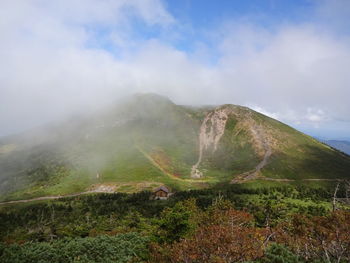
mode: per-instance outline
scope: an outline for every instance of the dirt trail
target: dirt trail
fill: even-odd
[[[36,201],[47,200],[51,200],[69,197],[74,197],[87,194],[94,193],[111,193],[109,190],[105,191],[103,191],[99,189],[94,189],[96,190],[90,190],[88,191],[71,194],[66,195],[50,196],[39,197],[30,199],[18,200],[10,201],[0,202],[0,205],[13,204],[20,203],[24,203]]]
[[[107,190],[108,191],[103,191],[100,189],[97,189],[93,190],[66,195],[51,196],[39,197],[30,199],[18,200],[10,201],[0,202],[0,205],[14,204],[21,203],[26,203],[30,202],[48,200],[52,200],[70,197],[74,197],[87,194],[96,193],[111,193],[111,191]],[[291,182],[298,181],[294,179],[273,178],[263,177],[259,177],[257,178],[253,178],[256,179],[269,181],[286,182]],[[303,179],[299,180],[300,181],[342,181],[345,179],[329,179],[315,178],[313,179]],[[238,181],[235,183],[243,183],[247,180],[242,180],[244,181]],[[193,180],[193,182],[198,182],[198,180]]]
[[[254,139],[260,143],[260,147],[264,150],[264,155],[262,160],[254,169],[254,170],[243,173],[237,176],[236,177],[236,178],[231,181],[232,184],[237,183],[244,181],[256,179],[260,176],[260,172],[262,168],[266,166],[270,157],[272,153],[272,150],[270,146],[270,143],[267,136],[265,135],[264,130],[260,126],[254,125],[252,125],[250,130],[253,135]]]
[[[295,179],[277,178],[273,178],[258,176],[250,179],[247,179],[246,177],[240,180],[235,180],[235,182],[230,182],[232,183],[236,183],[238,184],[243,183],[249,180],[263,180],[267,181],[284,182],[288,182],[305,181],[326,181],[333,182],[338,181],[342,181],[345,179],[325,179],[321,178],[307,179],[301,179],[299,180]]]

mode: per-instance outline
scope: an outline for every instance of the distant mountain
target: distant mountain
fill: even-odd
[[[90,116],[84,116],[18,136],[13,136],[0,140],[0,199],[21,199],[42,196],[61,195],[86,191],[108,191],[131,192],[154,188],[164,184],[175,190],[207,187],[219,183],[240,183],[257,179],[281,181],[286,180],[350,178],[350,157],[280,122],[245,107],[229,105],[202,107],[178,106],[168,99],[154,94],[133,96],[122,103]]]
[[[341,151],[350,155],[350,143],[349,141],[339,140],[325,140],[324,142],[329,145]]]

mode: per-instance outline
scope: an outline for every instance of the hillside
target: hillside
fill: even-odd
[[[73,119],[20,135],[0,139],[0,199],[4,200],[32,198],[40,196],[61,195],[88,191],[119,192],[131,192],[154,188],[164,183],[174,189],[204,188],[219,183],[240,183],[257,179],[281,181],[313,179],[336,179],[349,178],[350,170],[350,157],[335,150],[302,133],[284,124],[245,107],[230,105],[224,105],[217,107],[193,107],[176,105],[169,100],[156,94],[138,95],[94,115]]]

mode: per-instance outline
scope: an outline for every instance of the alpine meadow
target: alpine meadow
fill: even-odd
[[[258,181],[258,183],[283,181],[292,182],[325,182],[347,179],[350,171],[350,157],[280,122],[245,107],[230,105],[199,107],[182,106],[176,105],[166,98],[153,94],[134,95],[120,105],[106,109],[93,116],[86,116],[74,119],[25,134],[6,138],[1,143],[1,191],[3,200],[26,199],[47,196],[57,196],[90,191],[105,192],[134,192],[153,189],[161,185],[167,185],[175,191],[206,188],[222,183],[241,183]]]

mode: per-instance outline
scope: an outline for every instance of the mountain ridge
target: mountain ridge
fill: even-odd
[[[154,94],[134,96],[122,103],[108,108],[96,114],[58,124],[38,134],[36,139],[24,140],[20,137],[14,137],[0,144],[0,198],[8,200],[53,195],[62,195],[88,191],[106,185],[115,191],[130,192],[151,189],[165,184],[175,189],[188,189],[208,187],[220,183],[240,183],[259,179],[266,180],[287,181],[311,179],[341,179],[348,178],[350,167],[350,157],[344,155],[308,136],[278,121],[245,107],[233,105],[194,107],[176,105],[168,99]]]

